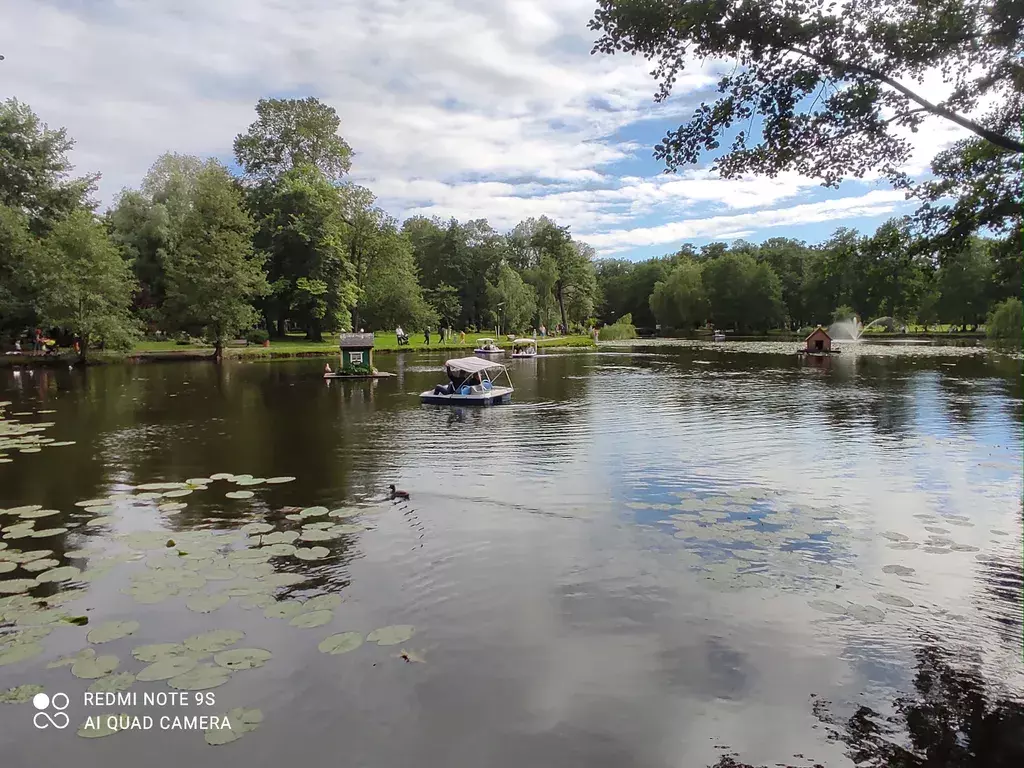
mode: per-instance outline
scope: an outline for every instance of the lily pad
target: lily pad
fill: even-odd
[[[879,536],[894,541],[900,542],[909,540],[909,537],[903,534],[896,532],[890,531],[880,532]]]
[[[318,650],[323,653],[334,655],[346,653],[351,651],[361,646],[364,642],[364,638],[362,634],[357,632],[347,632],[333,635],[332,635],[322,641],[318,646]]]
[[[99,644],[122,638],[131,635],[139,629],[139,622],[135,621],[114,621],[99,625],[91,630],[87,635],[87,639],[90,643]]]
[[[38,582],[34,579],[12,579],[8,580],[0,581],[0,594],[15,594],[27,591],[38,585]]]
[[[117,657],[113,655],[106,655],[89,658],[80,658],[71,666],[71,671],[74,676],[85,679],[95,679],[103,677],[113,672],[119,665],[119,661]]]
[[[181,690],[204,690],[217,687],[224,684],[230,679],[231,671],[215,664],[199,664],[192,669],[168,680],[168,685],[173,688]]]
[[[197,659],[187,656],[168,656],[161,657],[141,670],[137,675],[137,679],[141,682],[150,682],[170,679],[191,671],[198,665]]]
[[[189,488],[179,489],[164,492],[162,495],[163,498],[178,498],[182,497],[187,496],[193,493],[193,489]]]
[[[244,632],[236,630],[227,630],[219,629],[189,637],[184,642],[185,647],[191,651],[207,653],[215,653],[226,649],[240,640],[245,636]]]
[[[247,499],[252,498],[255,494],[251,491],[230,491],[225,494],[225,498],[236,499]]]
[[[847,614],[866,623],[879,623],[883,621],[885,616],[885,612],[875,607],[856,604],[851,604],[847,609]]]
[[[122,672],[103,677],[97,680],[89,686],[87,690],[91,692],[114,692],[126,690],[135,682],[136,678],[134,674],[127,672]]]
[[[119,731],[118,724],[125,721],[129,716],[124,714],[119,715],[107,714],[96,716],[91,716],[81,725],[77,731],[77,735],[84,738],[100,738],[115,734]]]
[[[0,648],[0,666],[4,666],[13,664],[33,658],[43,652],[43,646],[38,643],[18,643],[4,648]]]
[[[367,530],[365,526],[358,524],[339,524],[334,526],[330,530],[330,532],[336,535],[344,535],[358,533]]]
[[[11,688],[0,694],[0,703],[25,703],[31,700],[36,694],[44,692],[44,686],[27,684]]]
[[[257,485],[261,484],[265,482],[264,478],[251,477],[247,478],[235,478],[235,484],[239,486],[250,486]]]
[[[329,516],[335,518],[345,518],[358,515],[362,511],[358,508],[352,507],[350,508],[340,508],[330,511]]]
[[[34,509],[32,510],[23,512],[18,516],[24,519],[30,519],[46,517],[59,514],[61,510],[53,509]]]
[[[270,524],[258,522],[254,522],[241,527],[240,531],[250,536],[265,534],[273,531],[274,527]]]
[[[295,554],[297,559],[310,561],[324,559],[330,555],[330,551],[327,547],[315,546],[313,547],[297,547]]]
[[[264,481],[269,484],[279,484],[291,482],[295,481],[297,479],[295,477],[287,476],[279,476],[275,477],[268,478]]]
[[[187,650],[183,644],[177,643],[162,643],[143,646],[138,647],[132,650],[132,656],[136,659],[143,662],[151,663],[165,658],[183,656]]]
[[[846,607],[832,601],[820,599],[816,599],[808,601],[808,605],[814,609],[822,612],[843,615],[847,613]]]
[[[395,645],[408,641],[413,635],[416,629],[411,625],[392,625],[373,630],[366,638],[367,642],[375,642],[379,645]]]
[[[189,598],[186,602],[186,607],[190,610],[199,613],[209,613],[222,607],[228,603],[230,599],[228,595],[221,593],[207,595],[196,595]]]
[[[332,533],[328,531],[317,529],[310,530],[306,530],[301,533],[299,538],[303,541],[310,542],[331,540],[337,537],[337,533]]]
[[[341,596],[336,594],[323,594],[305,601],[304,605],[307,611],[329,609],[333,609],[338,607],[342,604],[343,600]]]
[[[33,538],[46,538],[62,534],[68,532],[69,529],[65,527],[57,527],[53,528],[45,529],[35,531],[32,535]]]
[[[81,574],[81,570],[74,566],[63,566],[43,572],[36,577],[37,583],[45,583],[69,581],[77,577]]]
[[[892,564],[883,566],[882,570],[884,573],[895,574],[901,576],[911,576],[916,572],[914,568],[896,564]]]
[[[291,543],[299,538],[298,532],[292,531],[283,531],[279,532],[270,533],[262,537],[261,542],[265,545],[284,543]]]
[[[205,733],[205,741],[212,746],[217,746],[233,742],[246,733],[253,731],[258,728],[263,719],[263,713],[258,709],[235,708],[229,711],[227,715],[220,718],[221,722],[226,717],[231,728],[209,728]]]
[[[259,648],[240,648],[223,651],[214,655],[213,660],[217,665],[233,670],[244,670],[262,667],[273,655],[270,651]]]
[[[157,510],[166,513],[175,513],[187,508],[188,504],[185,502],[169,502],[158,505]]]
[[[886,604],[899,607],[913,607],[914,603],[909,599],[899,595],[888,593],[876,593],[874,596],[877,601]]]
[[[8,561],[0,561],[0,574],[1,574],[13,571],[19,566],[16,562]],[[54,565],[58,565],[60,561],[48,561],[44,560],[43,563],[51,563]],[[53,567],[51,564],[44,567]]]
[[[327,507],[319,506],[312,506],[314,507],[303,508],[299,514],[302,518],[314,517],[319,516],[326,515],[330,512]]]
[[[289,625],[302,628],[313,628],[321,626],[330,622],[334,616],[331,610],[324,610],[318,610],[301,613],[290,620]]]
[[[296,552],[297,548],[295,545],[284,543],[275,543],[264,548],[274,556],[294,556]]]
[[[72,655],[63,657],[50,662],[46,666],[47,669],[52,669],[72,665],[77,662],[84,659],[95,659],[96,653],[94,649],[90,648],[86,648]]]
[[[291,619],[307,610],[305,604],[296,600],[286,600],[280,601],[269,607],[264,612],[265,618],[272,618]]]

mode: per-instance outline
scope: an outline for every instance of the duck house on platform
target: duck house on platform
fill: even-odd
[[[819,326],[806,337],[804,349],[800,350],[800,354],[819,356],[838,354],[840,350],[832,348],[832,338],[823,327]]]
[[[340,363],[342,371],[354,368],[367,368],[373,371],[373,359],[374,337],[373,333],[341,333],[339,339]]]

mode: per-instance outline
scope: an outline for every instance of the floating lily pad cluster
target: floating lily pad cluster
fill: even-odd
[[[41,433],[54,426],[55,422],[22,422],[16,416],[33,416],[34,412],[9,413],[10,401],[1,401],[0,406],[0,464],[12,463],[14,451],[22,454],[39,453],[43,448],[73,445],[75,441],[58,441],[53,438],[43,437]],[[41,414],[49,414],[55,411],[48,409],[35,412]]]
[[[167,602],[171,609],[213,618],[229,606],[258,611],[267,619],[288,624],[296,632],[326,628],[337,619],[344,600],[334,593],[299,596],[280,594],[303,586],[320,568],[331,563],[333,542],[369,529],[359,518],[380,509],[363,507],[289,507],[276,511],[251,507],[260,516],[233,529],[137,530],[138,520],[152,510],[154,523],[187,508],[191,495],[230,482],[237,490],[225,492],[224,499],[246,501],[260,486],[290,483],[294,477],[261,477],[223,473],[184,481],[147,483],[76,503],[68,514],[34,505],[0,510],[3,538],[0,542],[0,666],[24,663],[45,655],[42,640],[53,631],[81,631],[86,648],[45,664],[49,668],[67,668],[93,692],[124,691],[137,684],[164,684],[176,690],[197,691],[224,685],[236,673],[259,669],[273,659],[273,649],[242,644],[242,631],[215,627],[175,642],[136,644],[128,659],[122,647],[143,633],[142,622],[121,616],[85,615],[71,603],[89,594],[90,583],[123,566],[117,589],[143,606]],[[313,640],[324,653],[338,655],[367,644],[399,645],[413,636],[414,628],[395,624],[368,632],[348,631]],[[237,708],[226,713],[233,730],[210,729],[205,735],[208,745],[228,744],[258,727],[264,715],[257,709]],[[83,548],[64,550],[62,556],[49,549],[23,551],[19,541],[56,535],[80,528],[85,533]],[[24,701],[42,688],[30,684],[0,695],[0,701]],[[105,727],[79,729],[79,735],[89,738],[110,736],[119,730]],[[130,532],[115,532],[126,505],[132,505]],[[423,662],[421,654],[403,649],[400,659]],[[46,525],[50,519],[67,521],[64,526]],[[56,589],[55,595],[38,596]]]

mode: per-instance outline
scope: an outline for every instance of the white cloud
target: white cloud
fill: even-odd
[[[695,66],[678,81],[674,100],[656,106],[649,62],[626,56],[591,56],[593,0],[422,0],[416,4],[398,0],[127,0],[98,4],[71,3],[66,0],[0,0],[0,48],[7,58],[0,66],[5,91],[27,102],[51,125],[64,125],[79,143],[73,158],[82,171],[102,170],[101,199],[109,203],[121,187],[136,185],[155,158],[165,150],[230,158],[232,139],[252,121],[255,100],[268,95],[315,95],[338,109],[343,134],[355,149],[353,178],[373,189],[390,213],[487,218],[498,228],[508,228],[526,216],[550,215],[607,251],[708,233],[750,232],[828,210],[815,203],[768,213],[766,207],[801,202],[817,183],[788,173],[775,179],[722,180],[703,170],[649,177],[613,175],[612,164],[624,160],[649,161],[654,118],[683,119],[697,91],[715,82],[716,65]],[[839,203],[829,215],[856,215],[858,208]],[[674,223],[637,228],[643,217]],[[888,205],[869,195],[874,210]]]

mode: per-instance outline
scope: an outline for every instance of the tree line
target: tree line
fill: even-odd
[[[998,239],[971,237],[953,252],[929,251],[927,241],[915,235],[911,218],[903,217],[885,222],[869,237],[841,227],[825,242],[815,245],[788,238],[770,238],[759,245],[743,241],[710,243],[699,249],[686,245],[673,255],[641,261],[603,260],[596,265],[602,299],[599,320],[609,323],[628,313],[638,327],[689,330],[708,323],[731,331],[760,332],[780,328],[794,331],[858,315],[866,324],[871,318],[892,317],[895,324],[948,325],[974,330],[1001,304],[1020,295],[1022,257]]]
[[[49,129],[28,106],[11,98],[0,108],[0,336],[17,337],[38,326],[58,330],[77,341],[83,358],[91,347],[128,348],[143,333],[183,334],[211,340],[219,357],[226,342],[242,333],[255,340],[299,331],[315,342],[342,329],[406,327],[413,330],[442,326],[471,330],[497,327],[518,331],[543,326],[579,329],[592,318],[598,297],[593,250],[549,218],[527,219],[503,235],[484,221],[413,217],[401,223],[377,206],[373,192],[348,180],[353,150],[338,133],[340,121],[334,109],[314,98],[259,100],[255,120],[233,143],[236,173],[217,160],[170,153],[158,158],[137,188],[123,190],[109,210],[99,216],[93,196],[99,175],[75,177],[67,155],[74,145],[64,129]]]

